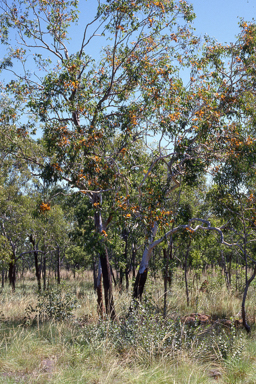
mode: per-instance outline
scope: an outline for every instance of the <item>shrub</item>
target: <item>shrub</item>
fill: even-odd
[[[78,307],[76,297],[72,293],[68,291],[66,292],[59,288],[55,289],[47,290],[38,294],[37,303],[35,307],[31,305],[28,306],[25,311],[26,313],[25,320],[27,324],[36,319],[42,322],[52,319],[56,321],[64,320],[69,319],[73,317],[72,313],[74,309]]]

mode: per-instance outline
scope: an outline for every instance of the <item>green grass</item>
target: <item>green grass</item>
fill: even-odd
[[[64,270],[62,292],[70,291],[80,306],[74,310],[74,318],[58,322],[50,319],[42,323],[36,316],[25,323],[25,311],[28,305],[37,306],[36,282],[29,272],[23,280],[18,281],[16,293],[11,293],[9,286],[5,287],[0,296],[0,311],[2,319],[0,323],[0,383],[60,383],[117,384],[174,383],[178,384],[193,383],[250,384],[256,383],[256,335],[254,325],[250,336],[242,329],[230,329],[219,324],[195,327],[185,326],[182,322],[182,316],[195,312],[208,314],[216,318],[239,318],[241,299],[241,292],[236,292],[233,288],[228,292],[219,272],[203,276],[201,281],[209,279],[208,292],[199,292],[200,285],[192,287],[193,275],[189,275],[190,291],[190,306],[187,308],[182,272],[178,271],[168,296],[168,306],[167,317],[163,320],[163,282],[159,277],[154,281],[151,277],[147,284],[143,305],[130,315],[128,310],[131,302],[131,294],[124,291],[115,290],[116,309],[120,320],[117,324],[107,320],[99,321],[96,308],[96,296],[93,290],[92,277],[89,272],[82,273],[75,279]],[[249,320],[253,323],[256,305],[255,286],[249,290],[247,305]]]

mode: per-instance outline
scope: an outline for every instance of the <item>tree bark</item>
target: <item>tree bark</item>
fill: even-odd
[[[135,272],[136,272],[135,260],[136,256],[136,251],[137,251],[134,242],[132,245],[132,256],[131,265],[133,278],[135,278],[136,274]]]
[[[130,273],[128,266],[127,267],[125,271],[126,285],[126,291],[130,290],[129,289],[129,271]]]
[[[57,248],[57,253],[56,257],[57,255],[57,261],[56,259],[57,263],[56,263],[57,265],[57,283],[60,284],[60,250],[58,245]]]
[[[100,255],[100,259],[102,268],[103,282],[104,289],[105,303],[106,313],[110,316],[113,321],[114,319],[115,321],[116,317],[114,302],[113,295],[112,280],[111,271],[109,262],[107,249],[105,249],[105,253]]]
[[[102,240],[101,246],[102,248],[100,255],[101,269],[102,267],[103,283],[104,288],[105,304],[106,312],[112,319],[116,319],[116,316],[114,303],[112,283],[112,279],[110,266],[107,249],[105,245]],[[100,233],[104,232],[103,231],[103,226],[101,212],[100,210],[96,210],[94,217],[96,230]],[[93,203],[101,204],[102,202],[101,196],[98,194],[93,194]]]
[[[119,277],[120,275],[119,282],[119,286],[121,292],[123,288],[123,268],[121,267],[119,271]]]
[[[46,257],[44,254],[43,259],[43,284],[44,282],[43,288],[45,292],[46,289]]]
[[[168,270],[168,261],[167,252],[165,248],[163,248],[164,260],[165,269],[164,270],[164,311],[163,315],[165,319],[166,316],[167,310],[167,288]]]
[[[35,268],[37,281],[38,285],[38,290],[41,291],[41,277],[39,265],[38,260],[38,253],[36,247],[35,238],[34,240],[33,235],[30,235],[29,239],[32,245],[33,245],[34,255]]]
[[[152,254],[153,249],[152,244],[156,235],[158,227],[157,223],[155,223],[151,233],[151,239],[150,237],[151,244],[145,247],[142,257],[139,270],[136,277],[135,284],[134,282],[133,298],[141,300],[143,292],[147,277],[148,265],[150,259]]]
[[[189,292],[188,288],[187,273],[187,261],[190,247],[191,241],[190,239],[187,249],[187,251],[185,257],[184,272],[185,276],[185,280],[186,294],[187,302],[187,306],[189,306]]]
[[[12,291],[15,292],[16,275],[15,261],[13,259],[9,264],[9,278],[10,286],[12,287]]]
[[[251,329],[248,323],[247,322],[246,318],[245,303],[249,287],[251,283],[254,279],[256,275],[256,265],[255,265],[253,273],[249,280],[246,281],[246,285],[244,291],[242,303],[242,313],[243,325],[247,332],[248,333],[250,333]]]
[[[143,291],[144,291],[144,287],[147,279],[147,275],[148,269],[147,267],[142,273],[138,272],[136,278],[134,285],[133,298],[135,299],[139,299],[141,302]]]
[[[103,295],[102,286],[102,273],[101,262],[99,258],[99,260],[98,275],[96,284],[97,298],[97,311],[100,317],[101,315],[102,319],[104,315]]]

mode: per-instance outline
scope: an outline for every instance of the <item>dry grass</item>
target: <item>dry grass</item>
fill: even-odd
[[[195,383],[215,383],[217,378],[220,384],[252,384],[256,382],[256,337],[254,329],[249,339],[242,329],[238,332],[244,346],[240,359],[233,359],[231,355],[226,359],[220,358],[217,341],[214,352],[197,354],[199,341],[211,334],[202,329],[202,334],[187,350],[185,346],[175,352],[171,346],[158,353],[158,349],[152,344],[148,349],[142,345],[132,346],[123,339],[124,345],[117,347],[119,325],[115,325],[113,329],[111,323],[98,329],[98,319],[95,293],[93,289],[92,272],[79,272],[74,279],[72,272],[62,271],[63,289],[71,291],[81,306],[74,311],[75,320],[59,322],[50,321],[45,323],[34,322],[25,327],[24,321],[25,309],[30,305],[35,306],[37,302],[36,282],[32,273],[28,272],[18,280],[16,293],[12,293],[7,285],[0,295],[0,309],[3,319],[0,324],[0,383],[59,383],[118,384],[171,383],[176,384]],[[204,313],[221,318],[239,317],[241,301],[241,293],[233,289],[228,292],[219,271],[201,276],[201,282],[208,278],[209,282],[208,292],[200,292],[200,282],[193,287],[193,273],[189,274],[190,294],[190,304],[187,308],[182,271],[178,271],[168,295],[168,318],[176,318],[195,312]],[[155,313],[146,325],[143,319],[134,323],[134,334],[146,333],[141,337],[147,339],[147,329],[151,336],[156,332],[156,338],[162,331],[157,319],[162,318],[163,308],[163,280],[150,278],[147,284],[145,296],[148,308]],[[116,288],[114,292],[115,298],[116,310],[121,320],[127,315],[131,300],[131,293]],[[249,318],[253,318],[256,305],[255,288],[253,285],[249,291],[247,305]],[[51,276],[50,283],[56,286],[55,280]],[[160,335],[164,340],[168,335]],[[96,330],[95,336],[91,335]],[[211,339],[213,344],[216,339]]]

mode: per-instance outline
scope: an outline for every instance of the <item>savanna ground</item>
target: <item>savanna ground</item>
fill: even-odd
[[[141,383],[172,384],[195,383],[256,384],[256,334],[254,325],[256,306],[256,284],[250,287],[247,302],[248,319],[253,328],[250,336],[241,328],[224,324],[222,319],[232,319],[232,324],[240,318],[241,292],[233,287],[228,291],[220,271],[212,270],[202,276],[200,281],[193,283],[194,272],[189,275],[190,289],[190,306],[187,308],[183,274],[182,270],[177,270],[167,298],[167,316],[163,320],[163,280],[159,277],[149,276],[142,306],[130,309],[132,293],[115,289],[115,299],[119,322],[114,323],[105,319],[100,321],[97,314],[96,295],[93,289],[92,276],[90,272],[82,272],[74,279],[71,273],[62,270],[61,294],[52,281],[55,288],[39,299],[36,292],[36,282],[32,274],[28,273],[17,281],[17,290],[12,294],[8,285],[1,291],[0,302],[1,319],[0,328],[0,383],[79,383],[98,384]],[[184,325],[184,317],[194,312],[210,315],[214,321],[208,324]],[[200,291],[201,284],[206,278],[209,283],[205,292]]]

